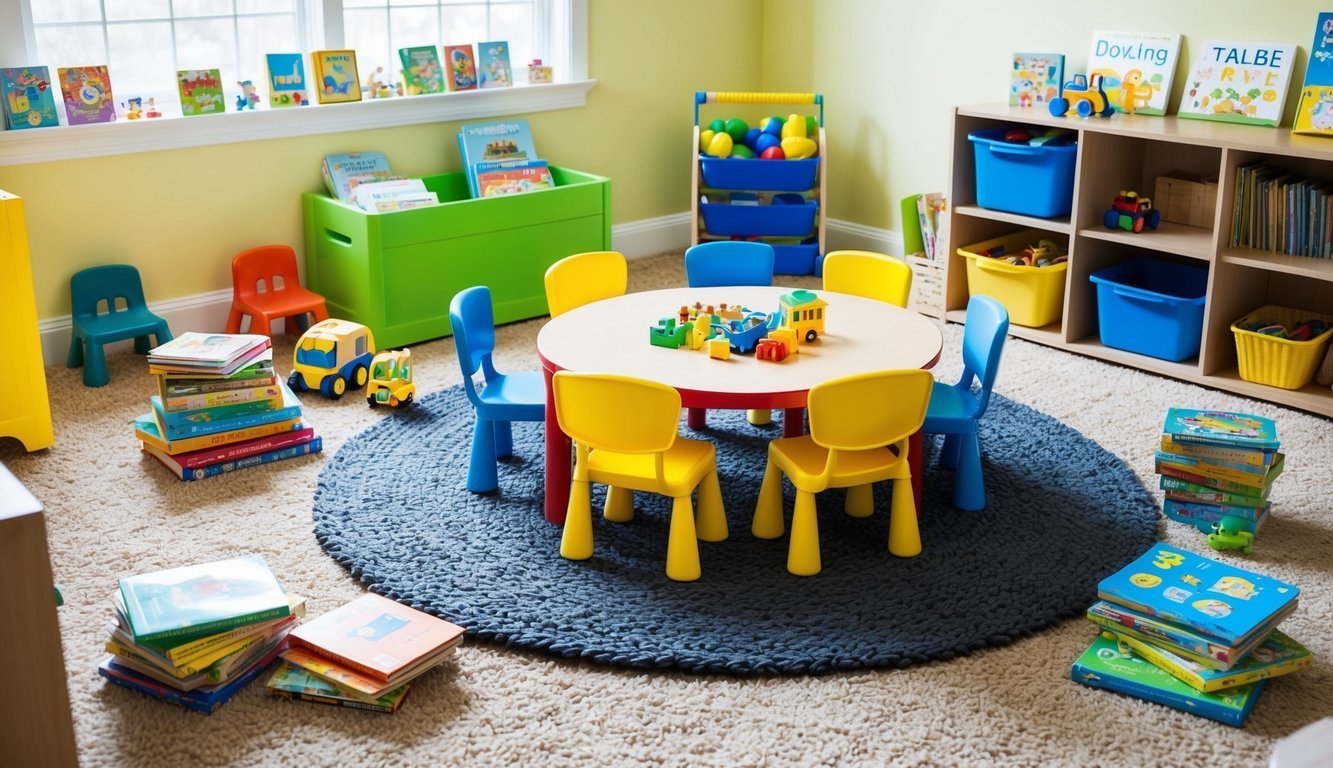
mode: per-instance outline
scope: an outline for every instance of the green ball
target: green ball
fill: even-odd
[[[747,159],[753,159],[755,155],[751,149],[744,144],[734,144],[731,154],[731,157]]]
[[[708,128],[716,133],[726,132],[726,121],[720,118],[710,121]]]
[[[734,144],[742,144],[746,133],[749,128],[748,124],[743,119],[737,118],[732,118],[725,121],[725,131],[732,137]]]
[[[819,124],[817,118],[812,115],[807,115],[805,119],[807,128],[806,135],[811,138],[817,138],[818,134]]]

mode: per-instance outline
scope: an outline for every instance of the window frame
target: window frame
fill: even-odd
[[[567,3],[569,61],[566,75],[555,83],[427,95],[291,108],[228,112],[216,115],[115,121],[108,123],[0,132],[0,167],[132,153],[187,148],[254,140],[277,139],[429,123],[494,117],[586,106],[587,93],[596,83],[587,76],[587,0],[554,0]],[[36,49],[27,0],[0,0],[0,51],[17,51],[0,59],[0,66],[21,66],[33,60],[28,52]],[[316,38],[323,29],[324,38],[311,44],[327,46],[328,39],[341,39],[341,0],[309,0],[307,19]],[[330,16],[335,16],[339,38],[329,38]],[[330,6],[339,12],[330,15]]]

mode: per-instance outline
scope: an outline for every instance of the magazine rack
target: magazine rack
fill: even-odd
[[[774,272],[780,274],[816,274],[825,249],[825,217],[821,209],[825,200],[827,151],[823,121],[823,96],[814,93],[732,92],[696,92],[694,109],[692,189],[692,225],[691,245],[710,240],[742,239],[769,242],[775,249]],[[818,105],[818,156],[799,160],[775,160],[708,157],[700,153],[700,106],[710,104]],[[799,195],[803,202],[792,204],[774,204],[773,197],[785,193]],[[734,204],[736,192],[752,193],[760,204]]]

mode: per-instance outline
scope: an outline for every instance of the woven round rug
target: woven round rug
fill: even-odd
[[[703,577],[694,583],[673,583],[664,574],[670,500],[653,494],[635,493],[636,517],[629,523],[611,523],[598,515],[604,490],[594,485],[594,557],[574,562],[559,557],[560,527],[543,520],[543,425],[514,423],[514,457],[500,461],[499,493],[475,496],[464,488],[475,416],[460,386],[425,396],[349,440],[322,468],[314,501],[315,534],[326,551],[373,591],[460,624],[476,639],[619,667],[746,675],[805,674],[942,660],[1013,641],[1086,611],[1101,578],[1125,565],[1155,541],[1159,514],[1153,499],[1121,460],[1057,420],[999,396],[993,396],[980,434],[988,503],[982,512],[961,512],[950,505],[953,472],[935,467],[938,438],[926,440],[925,492],[920,517],[923,554],[905,560],[887,553],[889,488],[875,488],[876,515],[855,519],[842,512],[843,491],[829,491],[817,497],[823,571],[815,577],[795,577],[785,569],[787,539],[758,540],[748,531],[770,439],[781,434],[780,418],[767,428],[750,426],[741,411],[712,411],[705,431],[681,430],[686,436],[714,440],[730,535],[724,543],[699,542]],[[789,522],[794,494],[787,483],[785,509]]]

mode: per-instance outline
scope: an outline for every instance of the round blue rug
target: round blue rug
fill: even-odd
[[[781,434],[780,420],[762,429],[747,424],[741,411],[710,411],[708,430],[684,435],[714,440],[731,535],[724,543],[699,542],[703,577],[694,583],[672,583],[663,573],[670,500],[636,493],[636,518],[619,525],[594,516],[595,555],[589,561],[565,561],[558,554],[561,529],[542,518],[544,427],[538,423],[514,424],[515,457],[501,462],[499,494],[475,495],[464,489],[474,414],[460,386],[431,394],[350,439],[322,469],[314,502],[315,535],[327,552],[372,590],[464,626],[474,638],[612,666],[745,675],[804,674],[868,667],[901,667],[1008,643],[1087,610],[1100,579],[1131,561],[1155,541],[1159,514],[1153,499],[1121,460],[1055,419],[994,395],[980,435],[989,506],[981,513],[960,512],[950,505],[953,472],[934,467],[937,440],[926,440],[925,496],[920,520],[923,554],[907,560],[887,553],[888,487],[876,489],[876,515],[859,520],[843,514],[841,490],[818,496],[823,572],[815,577],[794,577],[785,570],[787,539],[756,540],[748,530],[770,439]],[[790,520],[793,492],[787,483],[786,513]],[[592,500],[600,510],[601,488]]]

